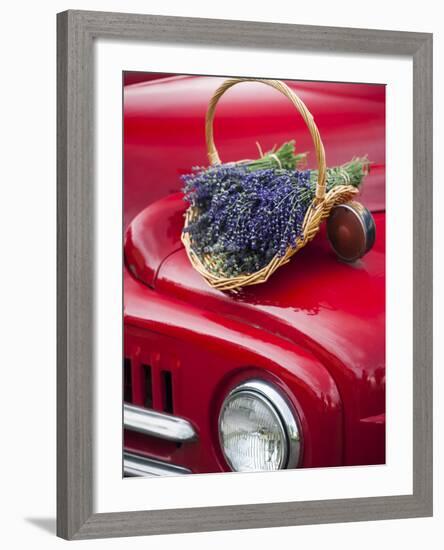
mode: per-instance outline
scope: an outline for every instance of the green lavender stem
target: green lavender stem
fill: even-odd
[[[295,153],[295,141],[293,140],[283,144],[279,149],[275,150],[275,147],[266,153],[260,158],[247,163],[248,170],[252,171],[268,169],[283,169],[292,170],[300,167],[306,163],[307,153]],[[349,162],[337,167],[327,168],[326,177],[327,191],[337,185],[350,185],[357,187],[361,184],[363,177],[368,173],[369,167],[369,163],[367,157],[356,157]],[[315,185],[319,173],[316,169],[311,172],[311,179]]]
[[[292,141],[284,143],[279,149],[275,150],[275,147],[256,160],[248,161],[247,165],[247,169],[251,171],[269,169],[284,169],[293,170],[306,160],[306,153],[295,154],[295,142],[293,139]]]
[[[350,161],[342,165],[326,169],[326,184],[327,192],[331,190],[334,187],[340,185],[350,185],[357,188],[361,185],[363,179],[368,173],[370,164],[367,157],[355,157]],[[315,186],[318,176],[318,171],[314,169],[311,173],[311,180]]]

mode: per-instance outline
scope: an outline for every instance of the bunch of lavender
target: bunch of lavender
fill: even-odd
[[[327,168],[326,175],[326,190],[329,191],[334,187],[340,185],[350,185],[357,188],[361,185],[364,177],[369,173],[370,165],[367,157],[354,157],[351,161],[339,166]],[[318,177],[318,171],[313,169],[310,173],[310,179],[314,190],[315,188]]]
[[[289,246],[294,246],[302,233],[302,226],[306,211],[314,198],[317,178],[317,171],[274,168],[259,168],[246,164],[232,164],[196,170],[193,174],[183,176],[185,199],[198,211],[198,217],[185,228],[190,234],[195,252],[201,256],[209,254],[216,263],[216,270],[230,277],[254,272],[264,267],[277,255],[283,256]],[[327,189],[342,184],[359,185],[367,169],[367,159],[353,159],[349,164],[327,170]]]
[[[261,157],[256,160],[246,161],[245,164],[250,171],[272,168],[286,169],[291,170],[305,164],[306,158],[306,153],[295,154],[295,141],[293,140],[283,144],[279,149],[276,149],[276,145],[269,151],[264,154],[258,142],[257,144]]]

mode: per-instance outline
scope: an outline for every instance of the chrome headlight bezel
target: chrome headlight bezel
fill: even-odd
[[[267,381],[259,379],[253,379],[243,382],[231,390],[225,398],[220,408],[218,420],[218,424],[219,442],[222,453],[227,463],[233,471],[236,471],[225,451],[221,427],[223,414],[229,402],[235,397],[242,395],[248,395],[262,401],[273,415],[276,419],[276,422],[284,434],[286,447],[284,456],[278,469],[289,469],[298,467],[301,459],[301,431],[298,418],[290,405],[286,396],[273,384]]]

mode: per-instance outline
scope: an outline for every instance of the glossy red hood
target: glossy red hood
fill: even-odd
[[[246,288],[236,293],[218,291],[210,287],[191,265],[180,241],[180,236],[186,204],[180,195],[175,195],[154,204],[134,220],[127,232],[125,246],[126,265],[137,278],[161,293],[255,326],[287,338],[316,355],[329,368],[336,380],[343,379],[343,391],[353,391],[353,402],[364,392],[371,409],[364,412],[368,416],[380,414],[384,409],[385,361],[385,213],[375,213],[376,239],[373,249],[359,262],[348,264],[339,261],[331,250],[323,227],[315,239],[275,273],[267,283]],[[375,396],[368,400],[368,392]]]
[[[300,95],[314,116],[325,146],[328,166],[340,164],[356,156],[368,155],[373,164],[359,200],[374,212],[376,223],[376,241],[373,249],[357,264],[342,264],[331,251],[323,228],[311,244],[301,250],[266,283],[246,288],[236,295],[213,290],[192,267],[180,242],[185,204],[180,196],[171,194],[181,188],[180,175],[189,172],[192,166],[208,164],[205,151],[204,119],[207,102],[222,79],[199,77],[175,77],[125,87],[125,169],[124,176],[126,241],[125,246],[126,265],[137,278],[160,293],[212,310],[287,338],[314,353],[334,376],[344,400],[355,405],[361,418],[379,415],[385,410],[385,247],[385,88],[378,86],[299,82],[287,82]],[[312,151],[310,136],[292,105],[275,90],[259,84],[248,83],[235,87],[222,99],[216,115],[215,138],[223,161],[257,157],[255,141],[259,140],[264,150],[294,137],[299,150]]]
[[[190,302],[198,302],[200,306],[237,317],[288,337],[324,356],[335,358],[361,375],[385,370],[385,214],[376,214],[377,237],[375,248],[357,264],[346,264],[339,261],[329,247],[324,230],[313,242],[295,255],[290,262],[275,273],[269,283],[246,288],[235,294],[213,290],[191,266],[183,248],[172,254],[161,264],[155,283],[156,290],[168,293]]]

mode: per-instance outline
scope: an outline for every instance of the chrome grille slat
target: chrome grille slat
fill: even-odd
[[[124,475],[132,477],[148,477],[169,476],[173,476],[191,474],[191,470],[184,467],[149,458],[138,454],[128,452],[124,452]]]
[[[197,434],[191,423],[185,419],[180,417],[148,409],[146,409],[125,403],[124,406],[124,427],[126,429],[167,440],[181,443],[197,439]]]

